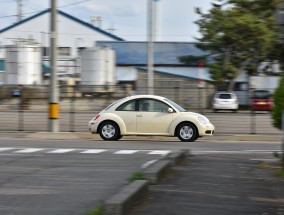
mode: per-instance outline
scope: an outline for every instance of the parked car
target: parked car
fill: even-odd
[[[251,104],[253,112],[254,111],[271,111],[273,108],[274,104],[273,99],[271,93],[267,90],[254,90],[252,94]]]
[[[88,124],[89,130],[93,134],[97,133],[105,140],[119,140],[122,136],[131,135],[146,135],[177,136],[181,141],[190,142],[194,141],[200,137],[213,135],[215,129],[214,125],[210,123],[209,119],[200,114],[192,112],[188,112],[176,103],[164,97],[151,95],[138,95],[134,96],[130,96],[116,101],[103,110],[92,119]]]
[[[214,112],[216,112],[220,110],[231,110],[235,112],[237,112],[237,111],[239,107],[239,102],[237,97],[235,93],[229,92],[219,92],[214,95],[214,96],[212,104],[212,109],[213,107]]]

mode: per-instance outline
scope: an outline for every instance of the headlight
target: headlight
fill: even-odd
[[[208,121],[206,117],[199,115],[198,118],[199,121],[204,124],[207,124]]]

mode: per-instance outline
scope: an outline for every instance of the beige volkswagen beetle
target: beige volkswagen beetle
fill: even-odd
[[[213,135],[215,127],[210,122],[208,118],[200,114],[192,112],[187,112],[182,107],[170,100],[164,97],[151,95],[136,95],[134,96],[129,96],[114,102],[94,117],[88,124],[89,130],[93,134],[98,133],[105,140],[119,140],[122,136],[133,135],[142,135],[173,136],[177,136],[181,141],[192,142],[200,137]]]

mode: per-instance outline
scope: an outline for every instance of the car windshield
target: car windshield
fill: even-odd
[[[168,99],[165,99],[163,100],[169,103],[173,106],[179,111],[182,112],[186,112],[186,110],[179,105],[172,101]]]
[[[257,99],[263,99],[271,97],[270,96],[270,95],[269,91],[263,90],[257,90],[259,91],[254,91],[254,97]]]

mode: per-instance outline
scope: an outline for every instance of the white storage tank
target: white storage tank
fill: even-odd
[[[110,48],[105,48],[106,60],[106,84],[109,85],[113,85],[115,84],[117,79],[117,75],[115,70],[116,66],[116,55],[114,50]]]
[[[5,77],[5,84],[30,85],[34,84],[38,85],[42,83],[41,55],[41,46],[37,43],[29,41],[18,41],[13,45],[7,46],[6,48]]]
[[[82,71],[81,76],[81,84],[84,85],[101,85],[99,86],[106,85],[114,85],[116,82],[116,75],[115,68],[116,64],[115,59],[115,51],[110,48],[105,47],[101,48],[96,47],[94,48],[86,49],[82,50],[81,59],[81,67]]]

